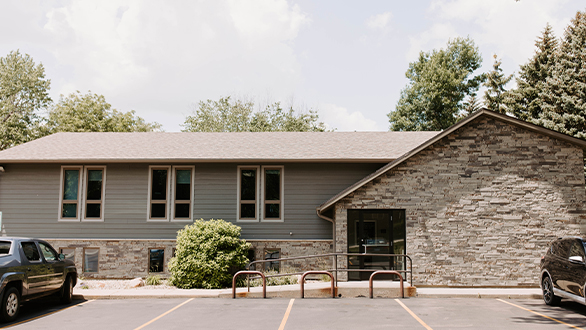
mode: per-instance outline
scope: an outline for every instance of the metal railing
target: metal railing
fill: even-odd
[[[331,290],[332,298],[336,298],[335,297],[336,292],[334,282],[334,277],[331,272],[325,271],[306,271],[301,277],[300,281],[301,297],[302,298],[304,298],[304,286],[305,278],[307,275],[314,274],[322,274],[327,275],[330,277],[331,281]]]
[[[369,295],[372,300],[373,296],[373,280],[376,275],[383,274],[393,274],[399,276],[400,282],[400,286],[401,298],[404,298],[404,294],[403,279],[400,273],[396,271],[392,270],[379,270],[374,272],[370,275],[369,282]]]
[[[394,271],[405,274],[409,273],[409,282],[412,286],[412,260],[410,256],[403,254],[388,254],[366,253],[326,253],[328,254],[311,255],[305,256],[291,257],[275,259],[257,260],[249,263],[246,267],[247,270],[251,270],[251,266],[258,264],[262,264],[270,262],[299,260],[304,259],[327,258],[334,257],[333,269],[327,269],[327,271],[333,272],[335,277],[336,287],[338,280],[338,272],[372,272],[378,270],[375,269],[338,268],[338,256],[346,257],[350,256],[367,257],[400,257],[404,259],[402,264],[406,266],[408,260],[408,266],[403,269],[393,269]],[[293,273],[270,275],[266,275],[267,278],[294,275],[300,275],[304,272],[295,272]],[[381,270],[387,270],[386,268]]]
[[[234,274],[232,282],[232,291],[233,299],[237,298],[236,297],[236,280],[239,275],[245,275],[243,274],[249,275],[253,274],[261,276],[263,281],[263,298],[266,298],[266,278],[264,274],[262,272],[258,271],[252,271],[248,270],[250,271],[240,271],[235,274]],[[249,292],[249,287],[248,290]]]

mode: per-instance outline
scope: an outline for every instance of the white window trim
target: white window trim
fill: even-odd
[[[260,206],[261,222],[284,222],[284,166],[280,165],[270,166],[262,166],[261,175],[261,188],[262,190],[261,195]],[[279,209],[280,213],[279,219],[270,218],[266,220],[264,216],[265,208],[265,170],[269,170],[272,169],[280,169],[280,205]]]
[[[173,222],[192,222],[193,220],[194,206],[194,202],[195,166],[181,166],[172,166],[171,193],[171,220]],[[183,218],[175,219],[175,193],[176,189],[175,183],[177,182],[176,177],[176,169],[182,170],[183,169],[190,169],[191,171],[190,199],[190,218]]]
[[[237,222],[258,222],[260,218],[260,210],[259,210],[261,202],[260,199],[261,195],[260,191],[261,186],[260,181],[259,174],[262,175],[260,168],[260,166],[251,165],[245,166],[247,165],[237,166]],[[240,213],[241,207],[241,170],[245,170],[247,169],[256,169],[256,174],[257,172],[256,179],[256,219],[241,219]]]
[[[63,222],[79,222],[81,217],[81,211],[83,203],[83,197],[82,199],[83,189],[83,165],[61,165],[60,182],[59,198],[58,215],[58,221]],[[78,186],[77,213],[77,218],[62,218],[63,204],[64,182],[64,171],[68,169],[75,169],[79,170]]]
[[[91,166],[85,166],[83,173],[83,182],[82,186],[84,190],[83,192],[83,204],[82,221],[87,222],[104,222],[105,202],[106,180],[106,165],[93,165]],[[100,213],[100,218],[86,218],[85,210],[87,203],[87,190],[88,170],[94,170],[98,169],[102,170],[102,191]]]
[[[170,217],[169,218],[170,210],[170,194],[171,178],[172,174],[171,171],[172,167],[169,165],[150,165],[148,172],[148,186],[147,193],[148,197],[147,210],[147,222],[168,222]],[[167,204],[165,218],[151,218],[150,213],[151,215],[151,206],[152,184],[152,173],[153,169],[166,169],[168,174],[167,175],[167,188],[166,186],[167,191],[166,195],[167,197],[166,202]]]

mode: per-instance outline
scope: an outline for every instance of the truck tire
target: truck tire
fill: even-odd
[[[73,283],[70,275],[67,275],[65,282],[63,284],[61,291],[60,301],[65,304],[68,304],[72,302],[73,287]]]
[[[0,315],[4,321],[9,322],[13,321],[17,318],[20,308],[20,294],[18,290],[14,287],[9,287],[6,291],[2,298],[0,309]]]

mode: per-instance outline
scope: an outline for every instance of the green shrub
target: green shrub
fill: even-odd
[[[199,219],[178,232],[175,258],[171,258],[168,266],[171,274],[169,283],[179,288],[204,288],[209,289],[231,287],[232,277],[231,271],[243,269],[248,261],[246,255],[251,245],[240,238],[241,228],[221,219],[206,221]]]
[[[154,286],[161,285],[162,281],[160,275],[148,275],[146,279],[146,285],[152,285]]]
[[[289,285],[294,284],[298,284],[298,275],[287,275],[289,276],[269,277],[266,278],[266,282],[267,286]],[[262,286],[262,278],[257,278],[259,279],[254,279],[250,281],[250,287]],[[272,270],[262,272],[266,275],[275,275],[280,273],[278,271]],[[283,274],[292,273],[296,271],[291,268],[283,268],[282,271]],[[243,286],[246,286],[246,281],[244,281]],[[246,280],[246,276],[242,276],[244,280]]]

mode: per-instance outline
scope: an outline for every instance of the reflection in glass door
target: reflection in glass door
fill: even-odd
[[[405,254],[405,210],[388,210],[366,209],[364,210],[348,210],[348,253],[402,254]],[[357,256],[348,256],[348,269],[399,270],[404,270],[404,259],[399,257]],[[372,272],[349,272],[349,280],[367,280]]]

